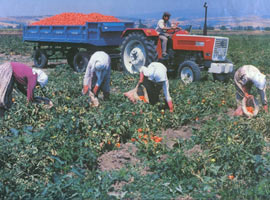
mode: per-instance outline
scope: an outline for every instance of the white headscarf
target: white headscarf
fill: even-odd
[[[48,82],[48,75],[47,77],[46,73],[39,69],[34,68],[32,69],[33,73],[33,74],[37,74],[37,80],[38,82],[42,88],[45,87],[45,86]]]
[[[257,88],[261,90],[263,90],[265,88],[266,82],[266,78],[265,78],[266,76],[265,75],[260,73],[261,74],[255,74],[257,75],[253,77],[253,80],[254,84],[256,87]]]
[[[256,87],[257,88],[261,90],[263,90],[265,88],[266,82],[266,76],[259,71],[259,69],[252,65],[247,65],[242,67],[246,68],[245,69],[246,74],[244,78],[242,79],[245,80],[246,78],[246,82],[249,80],[251,80]]]
[[[162,82],[167,80],[167,69],[162,63],[156,62],[152,62],[148,67],[142,66],[140,71],[143,72],[144,75],[148,77],[148,79],[153,81],[156,82]]]

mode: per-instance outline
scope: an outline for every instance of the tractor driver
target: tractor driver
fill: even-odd
[[[169,20],[171,15],[170,13],[166,12],[164,12],[162,17],[163,18],[159,20],[157,25],[156,30],[158,32],[160,40],[161,40],[162,50],[162,57],[166,58],[168,56],[167,51],[167,47],[168,39],[171,37],[169,33],[167,33],[167,30],[169,30],[173,28]]]

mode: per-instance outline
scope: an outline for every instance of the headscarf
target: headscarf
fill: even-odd
[[[45,72],[39,69],[34,68],[32,69],[33,73],[33,74],[37,74],[37,81],[43,89],[44,86],[45,87],[48,82],[48,77]]]
[[[265,78],[266,76],[265,75],[260,73],[261,74],[256,74],[256,77],[255,75],[253,80],[254,84],[256,87],[257,88],[261,90],[263,90],[265,88],[266,82],[266,78]]]
[[[152,62],[148,67],[142,66],[141,70],[139,71],[143,72],[144,75],[148,77],[148,79],[153,81],[156,82],[162,82],[167,80],[167,69],[162,63],[156,62]]]

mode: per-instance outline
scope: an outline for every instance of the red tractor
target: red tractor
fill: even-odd
[[[158,34],[155,29],[141,28],[128,28],[122,33],[123,40],[121,47],[121,58],[122,68],[127,72],[132,73],[138,73],[141,66],[146,66],[152,62],[157,61],[160,59],[166,62],[167,71],[174,71],[183,82],[188,83],[200,80],[201,72],[202,69],[206,69],[210,73],[212,73],[215,80],[225,81],[229,79],[233,71],[233,64],[226,59],[229,41],[228,37],[222,37],[199,35],[190,35],[188,31],[179,28],[173,30],[172,36],[168,43],[167,51],[169,55],[166,59],[162,59],[161,43]]]

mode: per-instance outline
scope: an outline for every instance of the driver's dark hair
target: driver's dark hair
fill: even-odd
[[[164,12],[162,18],[162,19],[166,16],[170,17],[172,15],[168,12]]]

